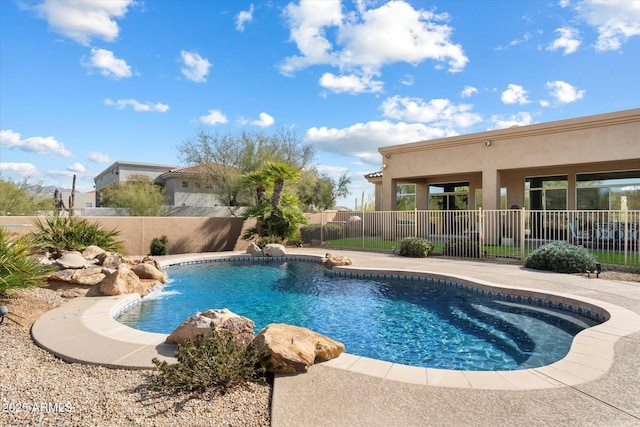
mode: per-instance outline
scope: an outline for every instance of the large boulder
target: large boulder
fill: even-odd
[[[246,347],[253,341],[255,324],[252,320],[238,315],[225,308],[226,309],[211,309],[204,312],[198,312],[187,319],[167,337],[166,342],[176,344],[184,344],[187,340],[192,339],[199,335],[210,336],[215,332],[229,332],[234,338],[239,345]],[[213,322],[214,328],[211,327]]]
[[[126,263],[121,263],[116,270],[108,274],[100,284],[98,289],[101,294],[110,296],[134,293],[139,293],[142,297],[148,294],[147,286],[144,285],[136,274],[131,269]]]
[[[284,246],[280,244],[275,244],[271,243],[273,244],[267,244],[264,248],[262,252],[263,252],[264,256],[271,257],[281,257],[286,255],[287,254],[286,250]]]
[[[246,253],[252,256],[257,257],[255,256],[260,257],[264,256],[263,250],[256,244],[255,243],[251,243],[247,248]]]
[[[257,334],[253,342],[259,350],[269,354],[269,359],[263,362],[267,371],[277,373],[294,373],[305,372],[316,362],[330,360],[340,355],[345,349],[343,344],[306,328],[283,324],[270,324]]]
[[[141,279],[147,279],[154,280],[158,281],[162,283],[167,283],[167,278],[166,273],[158,269],[154,265],[147,263],[142,263],[131,266],[131,270]]]
[[[92,245],[86,247],[82,254],[83,257],[88,260],[92,260],[96,258],[100,255],[106,252],[106,251],[98,246]]]
[[[115,252],[104,252],[97,255],[96,258],[102,266],[109,268],[118,268],[119,265],[124,262],[123,256]]]
[[[352,261],[350,258],[343,256],[338,256],[331,253],[327,253],[323,259],[323,263],[326,269],[332,270],[336,266],[345,266],[352,265]]]
[[[91,286],[95,285],[99,283],[106,278],[106,275],[108,270],[101,267],[92,267],[78,270],[74,274],[70,283]]]
[[[69,252],[71,253],[66,253],[56,260],[56,263],[60,266],[67,269],[76,269],[83,268],[89,265],[86,259],[78,253]]]

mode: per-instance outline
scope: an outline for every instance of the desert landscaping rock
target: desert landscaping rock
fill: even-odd
[[[263,250],[264,256],[271,257],[281,257],[286,255],[287,253],[286,249],[283,245],[279,244],[267,244],[264,248]]]
[[[106,276],[106,278],[97,286],[101,294],[112,296],[133,293],[137,293],[145,297],[148,293],[148,287],[143,284],[140,279],[131,269],[127,264],[120,264],[115,272]]]
[[[231,333],[239,345],[246,346],[253,341],[255,324],[252,320],[238,315],[225,308],[226,309],[211,309],[204,312],[199,312],[191,316],[187,319],[167,337],[166,342],[176,344],[183,344],[188,340],[200,335],[210,336],[213,332],[211,325],[213,323],[217,331],[225,331]]]
[[[106,252],[105,250],[99,247],[94,245],[91,245],[86,247],[82,254],[83,257],[88,260],[92,260],[96,258],[100,255]]]
[[[81,255],[74,253],[66,253],[56,260],[57,264],[64,268],[85,268],[88,264],[87,260]]]
[[[262,250],[258,245],[254,243],[250,243],[248,247],[247,248],[246,253],[252,256],[262,257],[264,254]]]
[[[336,266],[345,266],[352,265],[352,260],[345,256],[338,256],[331,253],[327,253],[323,259],[323,264],[327,269],[332,270]]]
[[[154,280],[158,281],[162,283],[167,283],[167,277],[165,273],[157,268],[153,265],[149,263],[141,263],[132,266],[131,269],[140,279],[147,279]]]
[[[96,258],[102,266],[109,268],[116,268],[125,260],[120,254],[113,252],[105,252],[99,254]]]
[[[270,359],[264,364],[268,372],[285,373],[298,373],[307,372],[310,366],[317,362],[329,360],[339,356],[345,349],[343,344],[330,338],[306,328],[284,324],[270,324],[259,332],[255,337],[254,342],[260,350],[265,351],[270,354]]]

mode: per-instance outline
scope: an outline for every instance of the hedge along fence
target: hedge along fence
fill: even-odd
[[[152,239],[166,235],[169,242],[169,254],[212,252],[238,250],[246,250],[249,243],[241,238],[243,230],[243,220],[239,218],[193,217],[128,217],[77,217],[90,223],[96,223],[102,228],[108,230],[117,229],[119,233],[119,239],[123,241],[125,254],[131,256],[149,254]],[[6,230],[11,237],[37,231],[37,221],[45,222],[46,217],[0,216],[0,226]]]

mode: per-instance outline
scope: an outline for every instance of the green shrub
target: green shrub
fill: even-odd
[[[179,346],[176,353],[177,363],[171,365],[154,357],[152,361],[159,370],[159,375],[155,377],[149,387],[154,391],[201,392],[211,388],[217,388],[224,392],[248,382],[261,382],[265,380],[265,370],[259,362],[267,356],[252,346],[244,347],[238,343],[229,331],[215,331],[211,336],[200,335]]]
[[[542,246],[530,254],[525,261],[525,267],[540,270],[545,270],[563,273],[577,273],[595,270],[597,260],[595,256],[589,252],[585,247],[573,245],[567,242],[554,242]]]
[[[150,255],[154,256],[158,256],[167,255],[169,251],[168,244],[168,239],[166,235],[164,235],[159,238],[154,238],[151,243],[150,248]]]
[[[56,215],[57,216],[47,217],[44,223],[38,220],[36,225],[39,230],[30,234],[29,238],[33,245],[42,250],[53,253],[65,250],[76,250],[82,252],[88,246],[94,245],[98,246],[106,251],[122,253],[123,247],[123,242],[118,239],[119,233],[116,229],[109,231],[103,230],[97,223],[91,224],[86,220],[73,217],[64,217]]]
[[[451,240],[446,243],[443,249],[443,255],[448,256],[462,257],[479,258],[481,257],[482,251],[480,244],[476,241],[470,239],[462,238]]]
[[[53,271],[53,269],[42,264],[34,257],[30,253],[31,246],[26,236],[20,237],[16,239],[10,239],[6,231],[0,227],[0,295],[4,295],[8,290],[32,287],[37,286],[43,286],[47,284],[47,275]]]
[[[303,226],[300,230],[301,238],[304,243],[309,243],[313,240],[321,240],[321,236],[323,240],[332,240],[341,239],[343,235],[343,230],[341,226],[337,224],[325,224],[323,227],[319,224],[310,224],[312,225]],[[322,231],[322,237],[321,234],[321,229]]]
[[[422,258],[427,257],[434,247],[432,243],[424,239],[412,237],[403,239],[400,243],[400,247],[399,254],[401,256],[409,257]]]

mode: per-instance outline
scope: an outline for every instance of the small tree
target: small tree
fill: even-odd
[[[145,175],[132,175],[126,182],[122,182],[111,184],[100,191],[99,197],[103,206],[117,208],[125,208],[131,216],[161,216],[165,207],[165,202],[163,189],[152,182],[151,178]]]
[[[346,172],[340,176],[337,182],[326,175],[318,175],[315,169],[303,172],[303,177],[297,188],[297,193],[300,200],[307,210],[311,210],[315,209],[321,211],[335,208],[337,199],[346,196],[350,193],[347,187],[351,182],[351,179]]]
[[[53,200],[43,194],[41,185],[29,185],[27,178],[23,182],[18,183],[0,178],[0,215],[5,216],[14,216],[35,215],[39,211],[44,210],[49,211],[53,209]]]

